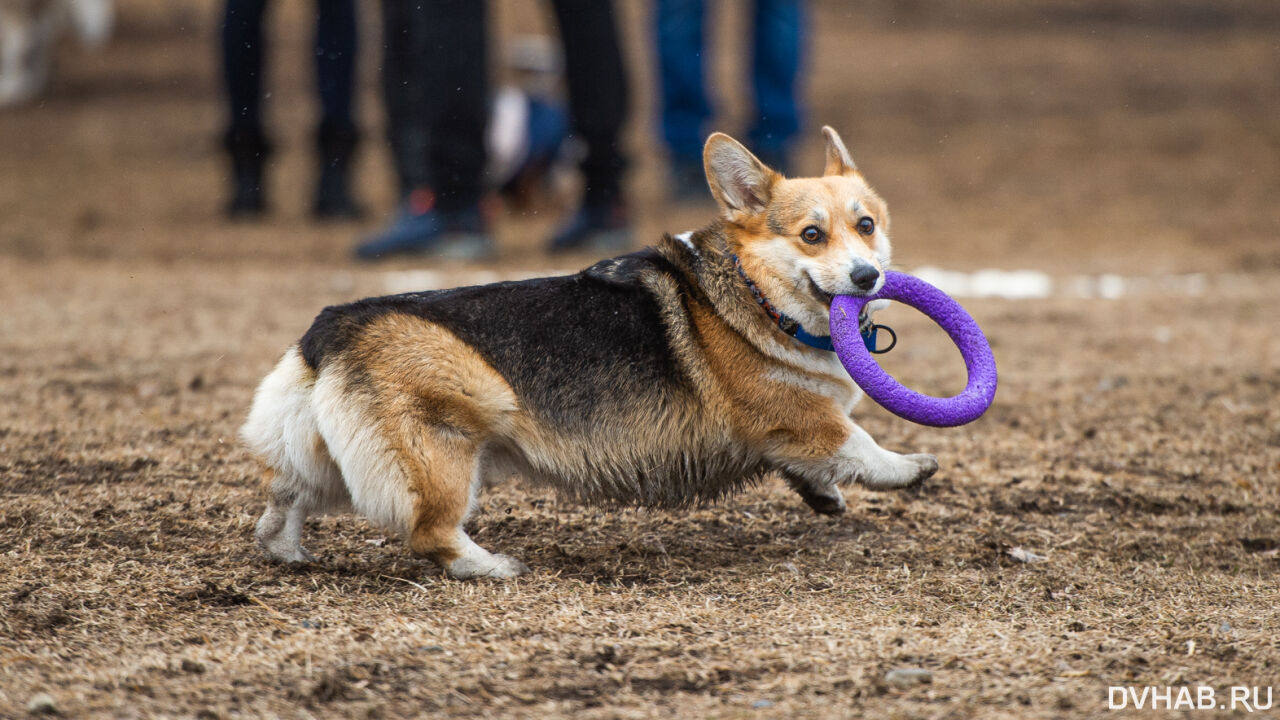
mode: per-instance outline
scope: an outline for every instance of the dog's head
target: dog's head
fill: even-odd
[[[721,133],[712,134],[704,147],[704,165],[711,191],[720,207],[730,249],[739,257],[743,269],[774,306],[800,322],[810,333],[827,334],[830,304],[835,295],[870,295],[882,288],[885,269],[890,260],[889,218],[886,204],[865,181],[835,130],[825,126],[826,162],[823,177],[788,179],[766,166],[737,141]]]

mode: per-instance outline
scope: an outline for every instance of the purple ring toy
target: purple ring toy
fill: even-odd
[[[887,271],[882,289],[874,295],[865,297],[837,296],[830,307],[830,329],[833,346],[844,368],[865,393],[892,413],[916,423],[938,427],[948,427],[966,424],[980,417],[992,404],[997,388],[996,365],[989,343],[973,318],[954,300],[937,288],[917,278],[903,273]],[[863,341],[858,320],[865,304],[876,299],[896,300],[921,311],[945,330],[962,354],[968,374],[967,387],[958,395],[947,398],[934,397],[915,392],[899,383],[876,363]]]

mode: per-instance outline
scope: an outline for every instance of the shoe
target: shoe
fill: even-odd
[[[428,190],[417,190],[412,193],[388,228],[355,248],[356,257],[367,261],[398,255],[470,260],[491,259],[494,255],[493,242],[487,231],[487,226],[478,203],[457,210],[445,211],[433,207]]]
[[[548,248],[551,253],[578,251],[599,251],[612,252],[630,249],[632,240],[630,227],[625,207],[619,200],[601,204],[584,204],[551,238]]]
[[[364,208],[352,198],[350,187],[350,168],[359,136],[354,129],[322,125],[317,134],[317,148],[319,152],[320,173],[312,208],[313,217],[319,220],[354,220],[364,216]]]
[[[265,162],[271,153],[271,148],[264,135],[257,130],[228,130],[224,138],[224,146],[230,158],[232,167],[232,197],[225,209],[226,215],[233,219],[252,219],[261,217],[266,211],[267,205],[263,179]]]

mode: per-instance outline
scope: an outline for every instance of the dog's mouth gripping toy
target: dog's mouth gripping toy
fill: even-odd
[[[997,386],[996,364],[988,341],[974,319],[954,300],[937,288],[913,276],[888,270],[881,290],[872,296],[836,296],[830,307],[830,328],[832,345],[846,371],[867,395],[894,414],[916,423],[939,427],[948,427],[966,424],[980,417],[992,404]],[[893,343],[883,349],[876,349],[875,329],[889,329],[884,326],[873,326],[864,333],[859,320],[867,303],[879,299],[895,300],[921,311],[944,329],[961,352],[968,374],[967,386],[960,394],[945,399],[917,393],[899,383],[879,366],[871,354],[887,352],[898,340],[893,332]]]

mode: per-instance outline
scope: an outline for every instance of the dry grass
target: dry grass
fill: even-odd
[[[182,65],[197,32],[142,0],[126,6],[125,38],[97,64],[71,63],[47,105],[0,116],[0,157],[21,159],[23,170],[0,181],[0,619],[0,717],[21,716],[30,696],[47,691],[68,717],[850,717],[1047,717],[1104,715],[1109,684],[1271,685],[1280,672],[1280,341],[1275,332],[1280,131],[1276,48],[1269,30],[1123,26],[900,28],[884,24],[885,2],[843,24],[844,6],[822,4],[816,118],[838,125],[896,211],[895,230],[906,263],[1044,268],[1063,281],[1074,271],[1209,272],[1205,296],[1156,287],[1122,300],[968,301],[994,343],[1003,378],[997,405],[979,423],[946,432],[913,426],[866,405],[863,424],[888,447],[938,453],[944,468],[925,488],[897,495],[850,491],[850,513],[836,520],[814,516],[778,482],[694,513],[604,512],[566,505],[535,487],[494,488],[472,527],[477,541],[526,560],[536,572],[515,582],[451,582],[380,531],[351,516],[314,519],[307,528],[319,565],[297,570],[264,564],[250,539],[260,504],[255,469],[233,439],[255,383],[322,304],[386,290],[382,269],[351,268],[342,257],[358,228],[314,229],[297,223],[293,184],[279,183],[283,215],[263,228],[226,227],[212,213],[218,165],[205,144],[215,128],[208,60]],[[926,324],[904,314],[893,369],[921,388],[954,388],[962,370],[925,342]],[[699,215],[662,206],[655,160],[641,153],[635,186],[642,233],[683,228]],[[530,239],[546,222],[524,217],[504,226],[502,241],[516,259],[491,269],[501,276],[541,262]],[[308,160],[301,139],[283,156],[278,174],[302,187]],[[903,689],[884,682],[887,670],[926,667],[933,682]],[[836,58],[854,40],[869,72],[847,77]],[[282,97],[301,98],[300,79],[281,70]],[[1011,558],[1014,547],[1048,557],[1030,565]],[[459,283],[476,277],[477,268],[448,268]],[[89,101],[77,95],[121,76]],[[281,102],[280,118],[302,120],[291,104]]]

